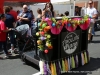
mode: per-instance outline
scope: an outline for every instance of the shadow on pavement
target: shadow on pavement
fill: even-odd
[[[100,43],[100,40],[93,40],[92,43]]]
[[[95,71],[99,69],[100,69],[100,58],[90,58],[90,62],[87,64],[83,66],[73,70],[71,71],[74,71],[74,73],[70,73],[62,74],[63,75],[86,75],[88,74],[95,75],[91,73],[94,72],[98,72],[98,75],[99,75],[100,72],[99,71]],[[75,70],[76,72],[80,72],[79,73],[75,73]]]

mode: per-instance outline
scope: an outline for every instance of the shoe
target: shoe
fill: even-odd
[[[8,59],[9,57],[7,54],[6,57],[5,55],[3,59]]]

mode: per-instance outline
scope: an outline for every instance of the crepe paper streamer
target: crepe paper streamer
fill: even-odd
[[[64,73],[66,71],[65,66],[64,60],[62,58],[62,69]]]
[[[70,62],[70,71],[72,68],[72,64],[71,55],[69,60]]]
[[[76,55],[76,67],[78,67],[78,63],[79,63],[78,59],[78,55]]]
[[[68,62],[65,58],[65,68],[67,72],[68,70]]]
[[[85,65],[85,60],[84,53],[82,53],[84,65]]]
[[[57,75],[60,75],[61,74],[59,66],[59,65],[56,61],[56,71]]]
[[[43,69],[44,62],[43,61],[39,61],[40,73],[43,74],[44,74],[44,67]]]
[[[45,62],[43,66],[44,68],[44,74],[47,75],[48,75],[47,66]]]
[[[71,70],[70,63],[70,59],[68,57],[68,70],[70,71]]]
[[[87,56],[85,51],[84,53],[85,59],[85,63],[89,63],[87,61]]]
[[[51,62],[51,75],[55,75],[54,70],[54,66]]]
[[[76,68],[75,67],[75,61],[73,56],[72,55],[71,62],[72,60],[71,65],[72,69]]]
[[[47,62],[47,69],[48,73],[50,73],[51,75],[51,71],[49,67],[49,64]]]
[[[82,67],[84,64],[84,60],[83,53],[81,53],[81,57]]]
[[[86,51],[87,53],[88,63],[90,60],[89,53],[90,52]]]
[[[61,71],[62,71],[61,64],[59,60],[58,62],[60,70]]]
[[[54,62],[53,66],[54,64],[54,71],[55,75],[57,75],[56,66]]]

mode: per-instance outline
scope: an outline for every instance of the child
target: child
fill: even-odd
[[[7,29],[7,28],[4,22],[5,20],[6,19],[4,14],[1,14],[0,17],[0,48],[3,46],[4,51],[6,55],[5,58],[8,58],[9,54],[10,55],[7,50],[7,46],[6,44],[7,42],[6,43],[7,39],[7,33],[5,33],[13,29],[9,28],[11,29]]]

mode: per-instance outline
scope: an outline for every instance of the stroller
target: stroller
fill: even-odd
[[[14,29],[13,30],[15,33],[17,45],[17,47],[20,55],[21,54],[24,52],[31,51],[29,50],[34,50],[35,48],[35,39],[32,37],[34,37],[34,33],[32,36],[28,36],[29,26],[28,24],[23,24],[25,25],[21,25],[17,27]],[[32,32],[32,31],[31,30],[31,32]]]

